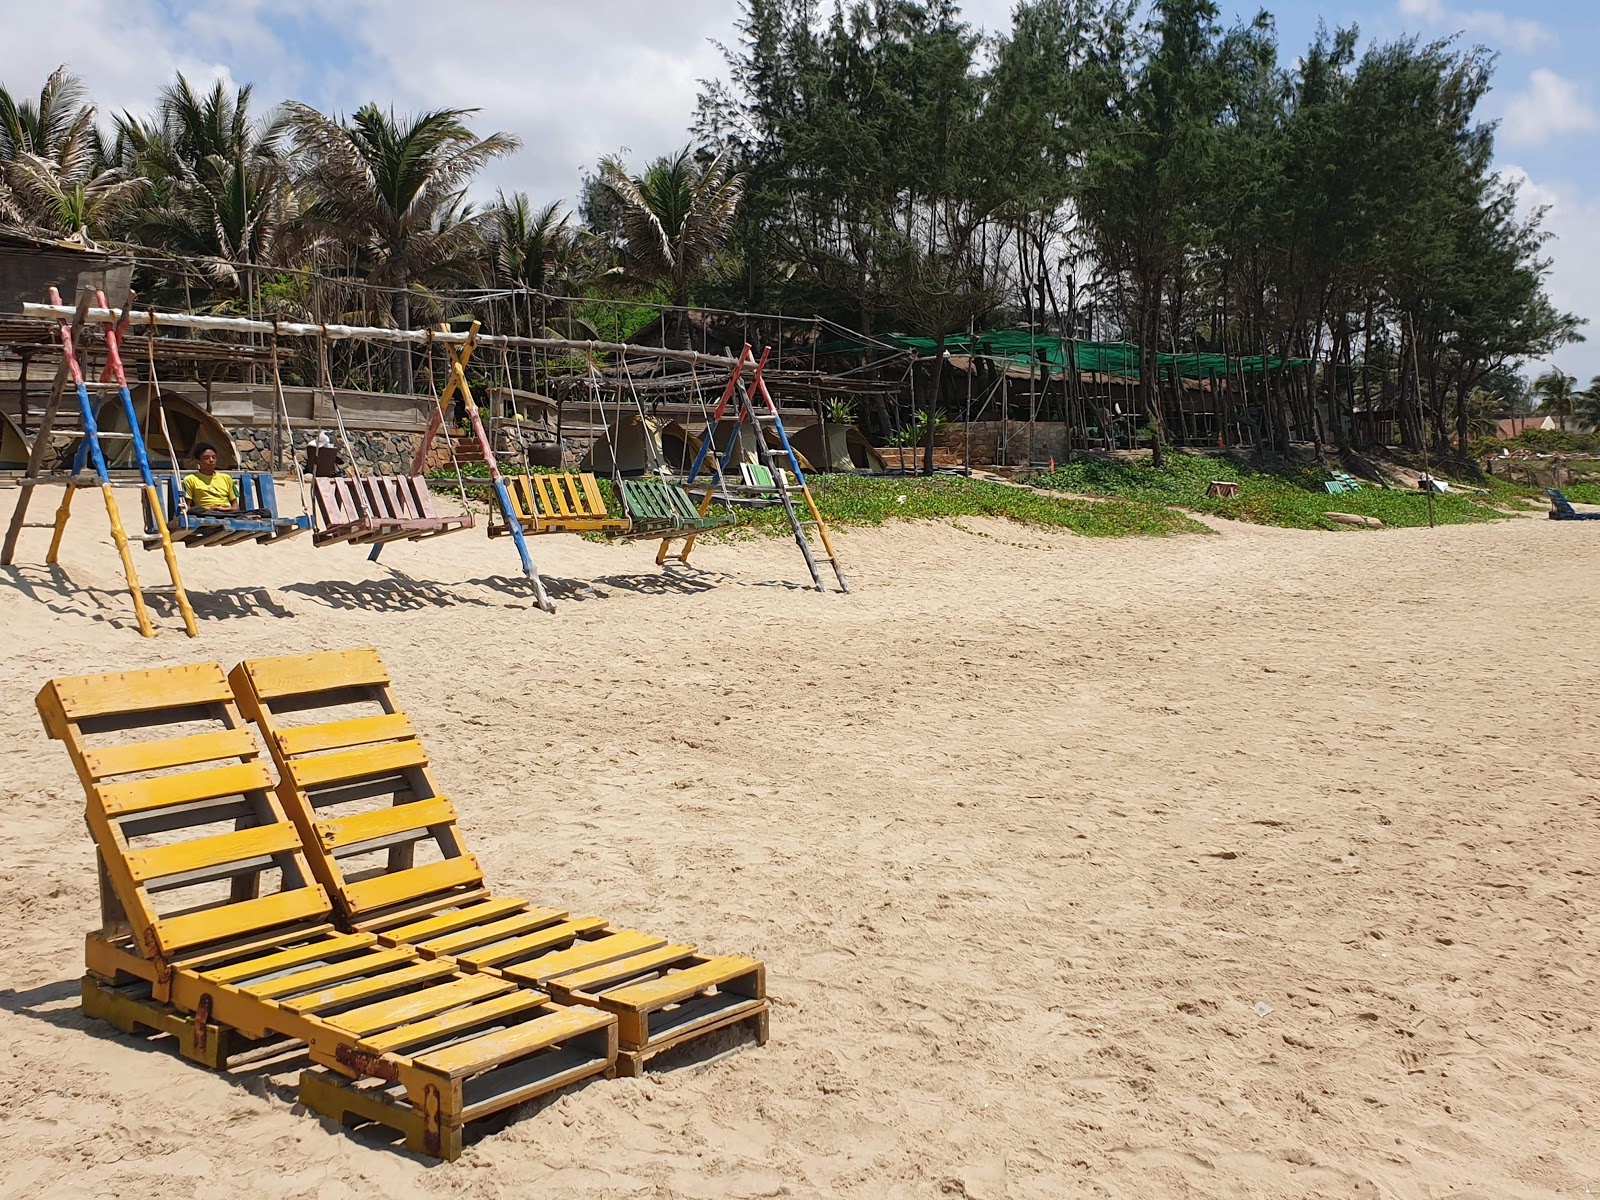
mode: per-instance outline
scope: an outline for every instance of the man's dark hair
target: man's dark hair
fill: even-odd
[[[209,443],[201,442],[196,444],[193,450],[193,456],[197,462],[208,451],[215,453],[217,449]]]

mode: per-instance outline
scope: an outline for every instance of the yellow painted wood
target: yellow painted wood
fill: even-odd
[[[166,564],[187,635],[191,638],[198,637],[198,628],[195,616],[182,581],[175,550],[166,521],[164,508],[157,490],[154,486],[146,486],[143,490],[149,510],[153,516]]]
[[[72,501],[77,490],[74,486],[64,487],[62,498],[55,517],[55,523],[51,541],[45,561],[49,566],[58,564],[59,551],[70,515]]]
[[[451,1037],[463,1031],[486,1024],[511,1020],[545,1002],[547,998],[538,992],[526,989],[513,989],[489,1000],[429,1019],[362,1038],[362,1047],[378,1052],[399,1052],[410,1046],[423,1045]],[[493,978],[488,976],[474,976],[470,978]]]
[[[512,1028],[487,1034],[418,1056],[415,1061],[418,1066],[457,1078],[471,1075],[587,1032],[604,1029],[613,1022],[610,1016],[597,1010],[578,1007],[563,1007]]]
[[[167,952],[233,937],[279,925],[325,917],[331,911],[327,896],[319,886],[308,886],[255,899],[232,903],[194,913],[155,919],[155,929],[162,949]]]
[[[755,960],[739,956],[719,956],[699,965],[664,975],[659,978],[607,991],[604,997],[609,1003],[641,1009],[649,1009],[690,997],[705,989],[757,970],[761,964]]]
[[[314,1013],[320,1009],[355,1003],[367,998],[418,987],[432,981],[451,977],[455,972],[453,965],[443,960],[429,962],[416,962],[397,970],[336,985],[279,1002],[285,1010],[302,1015]]]
[[[561,921],[567,913],[551,909],[532,909],[504,918],[433,938],[419,944],[420,948],[435,956],[453,955],[495,942],[532,932]]]
[[[579,942],[567,949],[544,955],[525,966],[511,965],[502,969],[508,977],[542,984],[545,980],[554,980],[602,964],[613,962],[665,946],[665,939],[636,930],[619,930],[592,940]]]
[[[295,785],[302,790],[389,774],[405,769],[426,766],[429,760],[419,741],[410,739],[405,741],[368,746],[289,760],[286,765]]]
[[[116,817],[181,804],[268,789],[273,786],[272,776],[264,763],[257,761],[101,786],[98,790],[102,808],[108,816]]]
[[[82,756],[91,778],[98,780],[129,773],[162,770],[231,758],[249,757],[259,752],[258,744],[248,728],[242,727],[183,737],[171,738],[86,750]]]
[[[516,899],[503,899],[464,907],[384,931],[383,937],[390,941],[414,944],[468,927],[497,920],[528,908],[527,902]],[[568,915],[563,910],[541,910],[557,914],[559,919]]]
[[[78,721],[97,716],[140,713],[163,709],[231,702],[232,694],[220,666],[212,662],[118,673],[55,679],[49,685],[59,699],[62,711],[68,720]]]
[[[551,988],[559,993],[592,995],[603,992],[606,988],[646,974],[653,974],[695,954],[695,947],[683,944],[674,944],[633,956],[609,962],[549,980]]]
[[[605,929],[606,920],[596,917],[584,917],[570,920],[484,948],[455,956],[459,961],[473,966],[486,967],[536,955],[553,947],[562,946],[586,934]]]
[[[371,648],[249,659],[242,664],[256,696],[265,700],[340,688],[389,685],[389,677],[376,650]]]
[[[345,934],[326,938],[320,938],[303,945],[203,971],[205,978],[220,983],[232,983],[291,968],[306,963],[340,955],[374,944],[375,938],[369,934]]]
[[[354,814],[318,823],[316,827],[318,842],[323,849],[330,851],[361,842],[398,833],[452,823],[456,820],[456,812],[447,799],[440,797],[434,799],[400,803],[376,810]]]
[[[359,1036],[425,1019],[465,1004],[475,1003],[515,990],[515,984],[487,975],[466,975],[432,988],[344,1012],[331,1019],[334,1024]]]
[[[101,489],[113,535],[123,566],[125,577],[133,600],[137,621],[142,635],[148,638],[156,635],[149,616],[130,546],[121,518],[113,489],[107,484],[103,484]]]
[[[351,979],[374,977],[392,967],[415,961],[414,956],[402,949],[380,949],[359,952],[341,961],[315,966],[275,978],[241,986],[239,990],[245,994],[267,999],[275,999],[327,988]]]
[[[482,876],[476,859],[469,853],[460,856],[347,885],[343,889],[343,901],[353,913],[371,911],[415,897],[456,887],[481,882]]]
[[[309,754],[392,740],[415,737],[415,730],[410,720],[402,713],[392,713],[292,728],[279,728],[276,733],[277,742],[285,755]]]
[[[261,856],[285,853],[299,848],[301,843],[292,825],[283,822],[186,840],[142,850],[127,852],[126,858],[131,874],[140,883],[203,868],[219,866]]]

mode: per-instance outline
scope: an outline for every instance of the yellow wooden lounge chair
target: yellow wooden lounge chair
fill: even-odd
[[[432,780],[426,751],[390,691],[390,678],[375,649],[247,660],[232,671],[230,681],[244,714],[260,724],[280,772],[280,798],[311,851],[311,868],[332,897],[342,929],[374,932],[383,945],[410,947],[428,958],[448,958],[465,970],[498,976],[616,1015],[619,1023],[618,1072],[632,1076],[656,1053],[727,1026],[749,1023],[758,1042],[766,1041],[768,1015],[763,964],[742,956],[701,957],[694,947],[632,929],[612,929],[603,919],[491,896],[456,824],[456,811]],[[419,849],[433,860],[418,863]]]
[[[368,932],[336,932],[328,894],[315,880],[300,834],[281,808],[254,732],[242,719],[221,668],[214,663],[50,681],[36,697],[48,734],[64,741],[87,796],[87,819],[99,856],[103,929],[87,936],[84,1010],[125,1030],[173,1034],[186,1055],[221,1069],[238,1039],[298,1040],[315,1066],[301,1074],[300,1101],[331,1118],[379,1122],[404,1133],[410,1149],[448,1159],[460,1155],[463,1124],[591,1076],[613,1074],[617,1042],[615,1020],[590,1005],[551,1005],[544,994],[389,945]]]

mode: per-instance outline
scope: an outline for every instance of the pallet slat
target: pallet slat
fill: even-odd
[[[539,984],[597,966],[627,958],[666,946],[666,939],[635,930],[617,930],[595,939],[578,943],[567,949],[544,955],[525,965],[513,965],[502,968],[503,973],[508,977]]]
[[[298,971],[291,970],[257,982],[242,981],[236,985],[243,993],[265,999],[275,999],[321,989],[354,978],[371,976],[375,973],[411,961],[411,956],[402,951],[393,949],[381,949],[366,953],[358,954],[343,960],[309,967]]]
[[[257,752],[257,745],[250,731],[243,727],[201,734],[87,750],[83,759],[91,777],[97,780],[134,772],[163,770],[227,758],[251,756]]]
[[[438,797],[433,799],[404,802],[384,808],[317,822],[316,829],[321,845],[331,851],[408,831],[413,831],[454,822],[458,816],[447,798]]]
[[[505,1030],[486,1034],[417,1057],[418,1065],[458,1078],[481,1071],[582,1034],[605,1029],[613,1020],[607,1015],[585,1007],[559,1008],[548,1014]]]
[[[277,735],[278,744],[286,755],[310,754],[379,742],[415,737],[415,730],[409,718],[400,713],[362,717],[280,730]]]
[[[309,885],[292,890],[180,916],[160,918],[154,924],[163,950],[172,951],[238,936],[279,925],[325,917],[329,910],[328,898],[319,886]]]
[[[344,934],[317,940],[304,945],[202,971],[205,978],[218,983],[236,983],[294,967],[309,962],[335,957],[374,944],[376,939],[370,934]]]
[[[102,807],[107,816],[115,817],[181,804],[267,790],[274,785],[266,764],[258,761],[102,786],[98,789]]]
[[[470,853],[460,856],[346,885],[344,891],[345,902],[354,913],[373,911],[416,897],[464,885],[479,883],[483,879],[476,860]]]
[[[659,978],[607,991],[604,996],[608,1002],[622,1006],[646,1009],[688,998],[705,989],[760,970],[761,963],[741,956],[719,956],[687,969],[666,974]]]
[[[466,975],[440,985],[341,1013],[333,1020],[338,1026],[364,1038],[371,1033],[431,1018],[464,1005],[475,1003],[515,990],[515,985],[507,981],[484,975]]]
[[[53,692],[66,719],[79,722],[92,717],[150,712],[164,709],[232,702],[232,696],[218,663],[202,664],[52,680],[45,690]]]
[[[369,648],[251,659],[244,665],[258,695],[265,699],[357,686],[387,686],[389,677],[376,650]],[[353,510],[331,524],[346,524],[359,518]]]
[[[289,765],[296,783],[302,790],[374,776],[396,773],[405,769],[426,766],[429,760],[419,741],[410,740],[356,748],[296,759]]]
[[[280,1001],[283,1008],[302,1015],[315,1013],[319,1010],[354,1004],[367,999],[420,986],[433,981],[450,977],[455,973],[451,964],[444,961],[416,962],[397,970],[338,984],[306,994]]]
[[[587,934],[603,930],[607,924],[603,918],[586,917],[574,919],[473,951],[455,956],[462,963],[477,967],[495,966],[519,958],[535,955],[554,947],[569,943]]]
[[[384,940],[415,944],[471,926],[500,919],[528,908],[527,902],[514,899],[502,899],[464,907],[383,931]],[[567,914],[562,910],[559,915],[564,918]]]
[[[294,828],[286,823],[277,823],[173,843],[148,849],[128,852],[124,857],[135,880],[141,883],[260,857],[285,853],[300,848],[300,841]]]

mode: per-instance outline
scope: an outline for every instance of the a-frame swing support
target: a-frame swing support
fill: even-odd
[[[21,529],[32,526],[25,519],[34,488],[46,480],[43,470],[66,382],[72,381],[79,407],[86,458],[95,475],[92,483],[75,474],[47,480],[64,484],[64,494],[51,527],[54,531],[45,562],[56,564],[77,487],[99,486],[142,636],[156,636],[103,453],[93,405],[75,346],[91,301],[91,293],[86,289],[70,322],[58,316],[63,355],[54,384],[40,421],[0,557],[0,564],[11,565]],[[176,599],[188,636],[199,636],[196,620],[183,585],[176,558],[140,434],[138,420],[122,369],[117,342],[121,330],[114,320],[107,327],[108,371],[117,381],[141,475],[140,488],[154,516]],[[51,288],[51,302],[58,310],[62,307],[57,289]]]
[[[763,376],[771,348],[764,350],[748,387],[742,381],[743,366],[752,356],[751,346],[745,344],[707,428],[707,435],[685,476],[692,487],[713,447],[715,429],[731,402],[737,397],[738,415],[725,448],[715,460],[715,480],[706,486],[699,505],[702,517],[710,510],[718,485],[722,485],[740,444],[740,430],[748,424],[755,436],[758,458],[771,474],[776,494],[817,591],[827,591],[817,560],[821,556],[832,567],[842,593],[850,592],[848,581],[831,542],[829,531],[813,496]],[[683,536],[683,545],[678,554],[669,553],[673,537],[663,537],[655,560],[660,566],[671,560],[687,564],[697,536],[692,532]],[[765,427],[773,430],[795,484],[788,484],[765,434]],[[792,499],[797,492],[805,504],[806,516],[801,515]],[[813,545],[806,530],[815,529],[820,547]],[[759,409],[753,398],[759,396],[761,403]]]
[[[423,475],[427,456],[434,440],[442,430],[448,405],[459,390],[477,440],[483,460],[489,471],[491,487],[520,557],[524,573],[533,585],[538,605],[546,613],[554,613],[554,607],[532,558],[505,479],[501,471],[466,377],[465,368],[478,342],[479,323],[474,320],[465,340],[456,345],[441,339],[451,363],[450,377],[437,400],[434,411],[413,459],[412,475]],[[368,560],[377,560],[382,544],[373,547]],[[441,332],[449,333],[448,326],[441,326]]]

